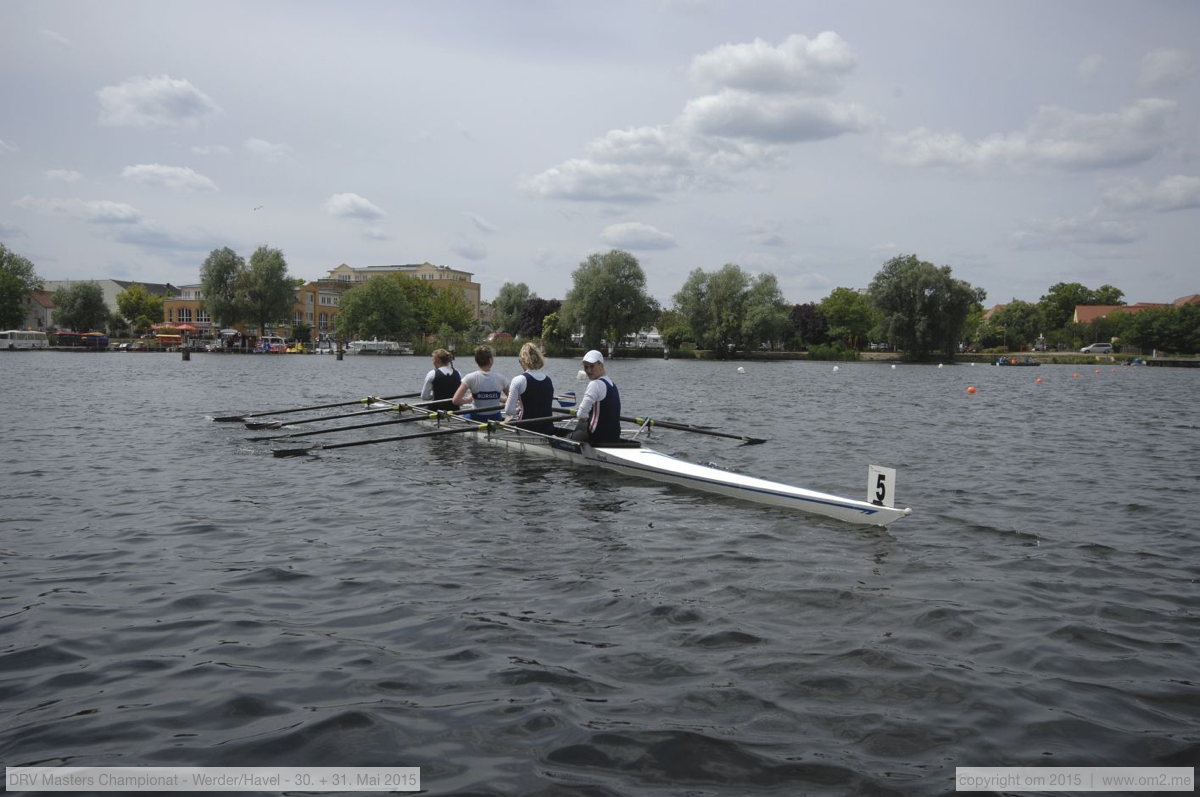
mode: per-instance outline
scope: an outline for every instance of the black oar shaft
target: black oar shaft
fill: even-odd
[[[349,406],[383,400],[392,400],[419,397],[420,393],[408,393],[383,398],[369,397],[362,399],[287,409],[244,414],[233,416],[223,416],[212,418],[217,422],[238,422],[250,418],[260,417]]]
[[[653,419],[628,416],[619,416],[621,421],[637,424],[643,426],[647,425],[739,440],[749,444],[756,444],[765,443],[766,439],[745,436],[713,430],[697,426]],[[554,412],[565,414],[576,415],[576,410],[572,408],[553,408]]]
[[[342,443],[324,444],[295,449],[277,449],[272,452],[275,457],[300,456],[312,451],[337,449],[379,443],[392,442],[452,434],[471,432],[480,432],[512,426],[518,427],[522,425],[552,420],[552,417],[543,418],[525,419],[508,423],[492,422],[471,422],[466,426],[435,430],[406,435],[383,437]]]

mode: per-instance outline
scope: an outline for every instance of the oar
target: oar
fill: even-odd
[[[328,450],[387,442],[391,442],[461,433],[486,431],[507,426],[516,426],[549,420],[553,418],[536,418],[504,423],[498,422],[474,423],[464,426],[405,435],[369,439],[343,443],[323,444],[303,448],[289,449],[277,449],[272,452],[275,457],[302,456],[311,451]]]
[[[403,411],[415,408],[420,408],[427,404],[437,403],[432,401],[419,404],[393,404],[387,407],[317,417],[292,421],[246,421],[245,425],[247,429],[256,430],[265,430],[276,429],[286,425],[295,425],[341,419],[385,412]],[[388,402],[388,400],[375,397],[369,397],[361,401],[368,404],[383,402]]]
[[[250,437],[245,439],[252,441],[269,441],[302,437],[389,425],[408,423],[423,420],[434,420],[444,416],[454,416],[456,412],[429,412],[427,413],[367,423],[341,426],[330,429],[323,429],[279,435]],[[368,414],[364,412],[357,415]],[[369,411],[376,412],[381,410]]]
[[[368,397],[363,399],[319,405],[274,411],[270,411],[238,415],[214,417],[213,422],[241,422],[248,418],[267,416],[348,406],[365,403],[370,403],[383,400],[390,400],[419,397],[420,393],[409,393],[384,398]]]
[[[745,444],[749,445],[766,443],[766,439],[739,435],[717,431],[698,426],[646,418],[623,416],[619,416],[621,421],[643,425],[647,425],[714,436],[740,440]],[[576,415],[576,409],[553,408],[553,412]]]

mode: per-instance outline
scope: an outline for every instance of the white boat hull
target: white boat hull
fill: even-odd
[[[561,438],[554,438],[514,428],[505,428],[471,435],[476,440],[523,453],[552,458],[586,467],[600,467],[634,478],[651,480],[766,505],[828,517],[851,523],[884,526],[911,513],[911,509],[883,506],[688,462],[647,447],[595,447]],[[457,423],[458,418],[452,418],[437,424]]]

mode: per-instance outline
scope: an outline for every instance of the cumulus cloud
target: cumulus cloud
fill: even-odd
[[[766,97],[741,91],[725,90],[718,94],[697,98],[689,101],[682,114],[682,121],[685,126],[703,135],[787,143],[821,140],[864,131],[874,120],[874,116],[858,105],[834,102],[824,99],[801,97]]]
[[[972,141],[957,133],[938,133],[923,128],[891,137],[889,157],[899,163],[914,166],[988,166],[993,165],[1044,166],[1070,170],[1082,170],[1112,168],[1147,161],[1161,152],[1167,142],[1170,123],[1175,118],[1176,102],[1160,99],[1145,99],[1111,113],[1086,114],[1053,106],[1042,107],[1024,130],[993,135]]]
[[[189,167],[169,166],[158,164],[140,164],[126,167],[121,176],[126,179],[148,185],[165,187],[174,191],[188,193],[198,191],[217,191],[217,187],[211,179],[196,172]]]
[[[125,203],[108,200],[85,200],[78,198],[46,198],[27,195],[12,203],[21,208],[48,213],[63,214],[97,224],[139,224],[143,219],[141,212],[134,207]]]
[[[353,218],[365,220],[373,220],[381,218],[386,215],[384,211],[366,199],[354,193],[338,193],[330,196],[325,205],[326,212],[332,216],[342,218]]]
[[[725,44],[693,59],[691,76],[710,93],[690,99],[675,119],[665,124],[613,130],[586,146],[585,154],[521,179],[522,189],[544,197],[629,203],[653,201],[666,194],[696,189],[715,190],[736,183],[747,170],[780,164],[791,145],[861,132],[875,122],[875,116],[859,105],[834,101],[829,95],[839,90],[857,61],[846,43],[836,33],[822,33],[813,40],[795,34],[776,47],[759,40],[746,44]]]
[[[691,74],[698,83],[712,89],[732,88],[761,93],[788,92],[827,94],[840,90],[847,74],[854,69],[857,60],[847,43],[835,32],[822,32],[814,40],[798,34],[791,35],[776,47],[757,38],[752,43],[722,45],[693,59]]]
[[[111,126],[156,127],[178,127],[193,126],[221,111],[214,101],[188,81],[163,75],[156,77],[135,77],[115,86],[104,87],[97,92],[101,107],[100,123]]]
[[[1180,87],[1192,79],[1196,73],[1196,65],[1191,55],[1186,52],[1172,49],[1159,49],[1146,54],[1142,59],[1138,83],[1145,89],[1157,91]]]
[[[674,248],[677,244],[674,236],[659,230],[653,226],[638,222],[625,222],[608,226],[603,230],[601,237],[605,244],[618,248],[634,250],[660,250]]]
[[[70,183],[75,182],[82,178],[82,174],[76,170],[58,169],[52,169],[45,172],[46,179]]]
[[[1142,180],[1130,180],[1110,188],[1103,193],[1102,200],[1107,207],[1116,210],[1150,210],[1164,212],[1200,208],[1200,176],[1173,175],[1162,179],[1155,185],[1148,185]]]

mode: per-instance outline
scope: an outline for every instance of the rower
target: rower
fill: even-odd
[[[486,346],[478,346],[475,350],[474,358],[479,368],[463,377],[452,398],[454,406],[459,407],[469,402],[474,403],[474,409],[466,416],[474,420],[490,421],[502,419],[503,397],[508,390],[509,380],[502,374],[492,371],[494,356],[490,348]],[[467,398],[467,393],[471,393],[471,398]]]
[[[553,414],[554,389],[552,381],[542,370],[545,364],[544,356],[533,342],[525,342],[517,356],[524,372],[515,377],[510,384],[504,414],[509,421],[524,418],[550,418]],[[558,432],[552,421],[548,420],[543,423],[532,424],[524,428],[544,434],[553,435]]]
[[[451,400],[462,381],[459,372],[452,367],[453,355],[445,348],[437,348],[432,354],[433,369],[426,375],[420,397],[428,410],[453,410],[454,406]]]
[[[620,419],[621,407],[619,391],[611,379],[607,376],[602,353],[597,350],[590,350],[583,357],[582,368],[590,380],[576,410],[578,421],[576,429],[568,435],[570,439],[599,446],[620,441]]]

